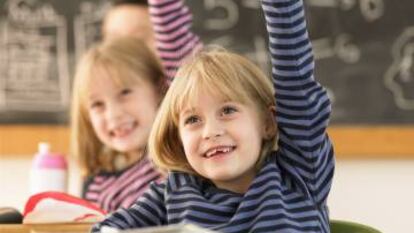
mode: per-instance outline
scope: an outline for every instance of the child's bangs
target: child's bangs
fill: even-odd
[[[137,73],[130,69],[130,67],[123,64],[119,62],[108,60],[107,61],[103,61],[101,65],[96,68],[100,70],[101,74],[106,74],[110,79],[112,81],[118,86],[121,87],[125,87],[130,86],[139,82],[141,79],[137,77],[138,75]]]
[[[83,74],[79,79],[79,84],[78,86],[80,95],[82,102],[86,103],[89,97],[89,91],[95,83],[100,82],[103,77],[109,78],[116,85],[120,87],[127,87],[135,83],[140,79],[135,78],[133,73],[123,67],[120,67],[112,62],[104,59],[96,59],[95,61],[90,63],[88,67],[84,67]]]
[[[227,72],[227,66],[220,67],[213,65],[202,64],[202,67],[194,67],[195,71],[189,73],[188,77],[178,77],[187,80],[181,80],[182,86],[176,89],[176,101],[173,101],[173,109],[176,114],[173,118],[176,123],[178,123],[179,113],[185,108],[197,108],[196,97],[203,93],[207,93],[212,96],[219,98],[223,101],[233,101],[245,104],[249,102],[249,97],[243,85],[240,81],[240,77],[236,77],[238,73]]]

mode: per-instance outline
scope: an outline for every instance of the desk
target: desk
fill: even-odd
[[[84,224],[0,224],[0,232],[3,233],[86,233],[90,232],[90,227],[91,229],[92,224],[88,223],[87,224],[83,223]]]

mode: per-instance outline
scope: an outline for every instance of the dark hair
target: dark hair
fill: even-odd
[[[137,5],[141,5],[148,6],[148,4],[147,0],[113,0],[112,3],[113,6],[117,6],[129,4]]]

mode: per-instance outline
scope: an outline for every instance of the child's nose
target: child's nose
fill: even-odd
[[[215,139],[223,135],[225,131],[222,124],[217,120],[208,120],[205,125],[203,135],[204,133],[203,137],[208,140],[213,139]]]
[[[122,107],[120,103],[108,103],[107,108],[107,119],[110,120],[115,120],[123,115],[123,112]]]

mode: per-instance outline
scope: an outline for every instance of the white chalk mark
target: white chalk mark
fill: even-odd
[[[335,8],[339,5],[338,4],[337,0],[309,0],[306,2],[309,6],[316,7],[320,7]]]
[[[335,56],[335,52],[332,45],[332,40],[329,38],[322,38],[318,39],[312,40],[312,42],[314,54],[315,59],[317,60],[329,58]]]
[[[261,9],[261,6],[260,1],[256,0],[243,0],[242,2],[242,6],[244,6],[246,8],[257,9]]]
[[[374,21],[378,19],[383,16],[385,9],[384,3],[383,0],[360,0],[360,6],[362,14],[367,21],[370,22]]]
[[[223,18],[219,18],[207,19],[205,23],[206,28],[210,30],[225,30],[230,29],[235,26],[238,22],[239,18],[239,10],[237,4],[231,0],[205,0],[204,3],[205,8],[207,11],[211,11],[220,10],[225,12]]]
[[[359,61],[360,60],[361,52],[357,45],[356,45],[351,42],[352,40],[350,35],[346,34],[341,34],[336,38],[335,47],[336,54],[337,54],[339,58],[341,58],[344,62],[349,63],[355,63]]]
[[[352,9],[356,4],[356,0],[339,0],[339,8],[342,10],[346,11]]]
[[[256,35],[254,38],[254,51],[251,52],[245,55],[252,60],[255,61],[262,71],[266,71],[269,70],[270,72],[270,62],[268,48],[265,40],[263,37]]]
[[[332,39],[328,37],[321,38],[312,40],[312,44],[314,49],[314,56],[316,60],[327,59],[336,56],[346,63],[355,63],[359,61],[361,54],[360,50],[357,45],[351,43],[351,37],[346,34],[339,34],[336,38]]]
[[[326,90],[330,100],[333,105],[336,101],[336,97],[334,91],[331,91],[333,90],[327,87],[325,87],[325,91]]]
[[[406,110],[414,110],[414,65],[413,61],[414,57],[414,27],[409,27],[404,30],[402,34],[398,37],[392,47],[393,62],[387,71],[384,76],[384,83],[387,88],[391,91],[394,97],[394,101],[399,108]]]

